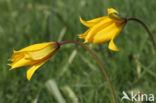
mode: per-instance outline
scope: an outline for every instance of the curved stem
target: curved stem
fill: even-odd
[[[152,35],[152,34],[146,25],[140,20],[136,18],[129,18],[125,20],[128,21],[135,21],[141,24],[145,29],[146,30],[149,37],[155,50],[156,53],[156,43]]]
[[[71,43],[79,45],[88,51],[94,58],[102,70],[105,76],[108,83],[108,85],[110,89],[113,100],[113,103],[116,103],[115,94],[113,90],[111,82],[107,73],[103,66],[99,60],[93,52],[86,46],[84,44],[77,41],[71,40],[67,41],[63,41],[58,43],[61,45],[68,43]]]

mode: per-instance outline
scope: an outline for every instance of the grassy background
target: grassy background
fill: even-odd
[[[9,72],[8,59],[12,54],[13,48],[17,50],[32,44],[51,41],[74,40],[83,41],[77,38],[77,34],[82,33],[87,29],[80,23],[79,19],[80,15],[84,20],[87,20],[107,15],[107,8],[112,7],[119,11],[121,16],[126,17],[136,17],[144,21],[150,29],[156,41],[156,24],[155,20],[156,0],[97,0],[26,0],[0,0],[0,73],[0,103],[112,103],[112,100],[107,83],[103,74],[93,58],[83,48],[70,44],[65,45],[47,63],[37,70],[37,71],[30,82],[27,81],[25,73],[28,67],[23,67]],[[144,29],[138,24],[134,22],[129,22],[122,31],[115,42],[120,49],[120,52],[114,52],[107,49],[108,43],[97,45],[88,45],[94,52],[97,55],[108,72],[113,85],[118,102],[119,103],[122,96],[122,91],[128,92],[141,90],[145,93],[149,93],[156,94],[156,60],[154,50]],[[128,103],[126,100],[122,103]]]

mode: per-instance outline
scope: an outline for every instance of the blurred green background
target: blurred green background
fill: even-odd
[[[66,44],[45,64],[37,70],[30,82],[26,80],[26,71],[28,67],[22,67],[15,70],[9,71],[8,60],[11,56],[14,49],[18,50],[32,44],[51,41],[73,40],[84,41],[77,38],[77,35],[84,32],[87,28],[80,24],[79,18],[80,16],[85,20],[87,20],[107,15],[107,8],[114,8],[119,12],[122,17],[136,17],[143,21],[148,26],[156,40],[156,24],[155,20],[156,0],[0,0],[0,77],[0,103],[112,103],[111,95],[105,78],[101,70],[91,55],[82,48],[71,44]],[[98,57],[106,69],[111,79],[118,103],[121,103],[122,92],[138,91],[142,90],[145,94],[156,94],[156,59],[154,50],[146,32],[140,24],[130,21],[125,27],[120,34],[115,40],[115,42],[120,49],[119,53],[111,51],[107,48],[108,43],[97,45],[88,45]],[[133,102],[123,101],[123,103],[131,103]]]

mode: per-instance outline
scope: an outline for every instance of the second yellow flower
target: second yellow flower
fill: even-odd
[[[81,23],[86,26],[90,28],[84,33],[79,35],[79,38],[84,39],[85,39],[85,43],[98,44],[110,41],[109,44],[108,48],[115,51],[119,51],[119,50],[115,44],[114,45],[114,40],[120,32],[126,23],[123,18],[120,17],[115,14],[119,14],[118,13],[115,9],[111,8],[109,8],[108,11],[108,16],[100,17],[92,20],[86,21],[85,21],[80,18]]]

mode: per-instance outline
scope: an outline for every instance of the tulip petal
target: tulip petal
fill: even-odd
[[[108,15],[115,14],[119,14],[116,10],[112,8],[108,8]]]
[[[89,30],[87,37],[86,35],[85,42],[87,43],[91,43],[93,39],[97,32],[101,31],[102,30],[113,23],[114,21],[108,17],[106,18],[102,21],[98,23],[91,28],[90,27],[90,32]]]
[[[87,21],[84,21],[80,16],[80,22],[84,25],[88,27],[92,27],[93,26],[99,22],[105,19],[107,17],[101,17]]]
[[[112,19],[116,21],[119,21],[120,22],[124,20],[116,14],[119,14],[116,10],[112,8],[108,8],[108,16]]]
[[[109,44],[108,48],[114,51],[119,51],[119,50],[116,45],[115,45],[113,40],[111,40]]]
[[[47,43],[40,43],[29,46],[18,51],[15,51],[15,53],[23,52],[26,51],[26,52],[31,51],[29,52],[33,51],[37,51],[42,49],[48,46],[49,45],[54,45],[56,43],[54,42],[49,42]]]
[[[10,71],[11,69],[12,71],[12,69],[24,66],[35,64],[37,61],[33,61],[29,59],[26,59],[25,55],[24,57],[20,57],[16,59],[13,63],[9,64],[11,67]]]
[[[24,57],[24,53],[16,53],[14,52],[12,56],[9,60],[12,61],[17,61],[23,57]]]
[[[47,60],[46,60],[44,61],[43,61],[34,65],[31,66],[27,71],[27,79],[30,80],[32,76],[38,68],[44,64]]]
[[[31,52],[28,52],[29,57],[27,57],[33,60],[39,60],[43,59],[49,55],[56,50],[57,46],[58,45],[48,45],[48,46],[40,50]]]
[[[100,31],[99,30],[93,38],[92,43],[97,44],[106,42],[110,40],[115,39],[115,37],[119,34],[122,29],[124,25],[125,24],[120,25],[122,24],[119,25],[118,23],[113,23],[104,28]]]
[[[82,34],[79,34],[78,37],[82,39],[85,39],[87,35],[90,30],[89,28],[87,31]]]

